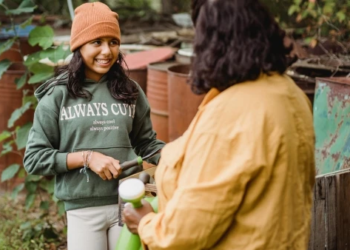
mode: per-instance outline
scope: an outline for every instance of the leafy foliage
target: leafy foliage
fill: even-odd
[[[53,40],[54,32],[50,26],[45,26],[41,27],[35,27],[29,35],[29,43],[33,46],[37,44],[41,46],[44,50],[49,48],[52,46],[53,42]]]
[[[16,200],[13,199],[7,195],[2,195],[0,198],[0,224],[2,225],[0,228],[0,249],[19,249],[23,250],[42,249],[65,249],[65,239],[59,235],[63,235],[66,230],[64,221],[58,216],[55,204],[51,201],[41,201],[41,198],[45,198],[45,195],[36,197],[35,204],[31,209],[26,209],[24,205],[24,196],[22,195],[18,196]]]
[[[7,59],[3,59],[5,60],[0,61],[0,78],[1,78],[4,72],[10,67],[11,63],[11,61]]]
[[[288,14],[295,17],[296,22],[303,24],[308,26],[309,32],[313,31],[319,35],[323,36],[336,35],[340,36],[344,36],[346,31],[350,28],[350,21],[347,15],[350,5],[350,1],[344,1],[340,0],[336,1],[330,0],[310,0],[306,1],[300,0],[294,0],[293,4],[289,8]]]
[[[3,182],[12,178],[16,175],[20,167],[18,164],[13,164],[11,165],[4,170],[1,176],[1,181]]]
[[[51,27],[47,26],[38,26],[31,30],[29,34],[28,41],[31,46],[38,45],[43,49],[24,58],[23,66],[25,70],[24,74],[13,83],[19,91],[23,92],[23,98],[21,106],[14,110],[8,121],[8,125],[6,131],[0,131],[0,144],[2,144],[2,150],[0,153],[0,157],[10,154],[17,154],[23,158],[23,153],[32,123],[21,124],[21,117],[37,107],[37,101],[33,94],[35,89],[38,85],[52,76],[54,71],[55,64],[65,59],[69,53],[69,49],[64,47],[63,45],[59,46],[54,45],[54,32]],[[21,223],[19,227],[12,230],[14,234],[20,233],[23,242],[21,247],[15,249],[44,249],[44,243],[53,238],[57,239],[57,231],[49,221],[49,208],[56,204],[59,218],[64,215],[64,208],[62,202],[58,201],[53,195],[54,179],[47,177],[28,175],[22,165],[13,162],[2,172],[0,180],[3,182],[11,181],[14,179],[20,179],[24,181],[13,188],[11,196],[13,200],[17,200],[22,191],[26,193],[24,204],[24,209],[27,211],[35,210],[38,214],[38,218]],[[14,23],[14,16],[33,12],[36,7],[31,0],[22,0],[16,8],[10,8],[0,0],[0,10],[8,16],[12,23],[8,28],[9,34],[13,34],[7,40],[0,42],[0,53],[10,50],[14,50],[14,44],[17,48],[21,48],[21,40],[17,30],[22,29],[32,24],[32,17],[19,24]],[[7,59],[0,61],[0,78],[14,63]],[[3,245],[1,235],[5,231],[0,231],[0,245]]]
[[[299,37],[304,38],[307,43],[311,44],[321,37],[332,38],[336,39],[339,41],[345,41],[349,38],[350,20],[348,14],[350,10],[350,1],[346,0],[339,0],[335,1],[333,0],[262,0],[270,9],[283,28],[288,30]]]

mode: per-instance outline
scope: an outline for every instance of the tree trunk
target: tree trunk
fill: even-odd
[[[172,1],[170,0],[162,0],[162,13],[167,15],[171,15],[173,11],[172,10]]]

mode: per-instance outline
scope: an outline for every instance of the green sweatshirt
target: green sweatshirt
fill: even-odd
[[[64,201],[66,210],[95,206],[109,205],[118,203],[118,187],[119,179],[142,170],[141,167],[135,167],[123,172],[119,178],[109,181],[105,181],[88,168],[89,182],[86,175],[80,172],[81,168],[71,170],[67,169],[66,159],[68,153],[86,150],[92,150],[112,157],[122,162],[134,159],[139,155],[144,156],[164,146],[164,142],[156,139],[156,134],[152,129],[150,117],[150,108],[144,92],[139,86],[139,96],[135,103],[131,105],[115,100],[111,95],[107,86],[107,77],[105,76],[98,82],[86,80],[83,87],[93,95],[90,101],[84,98],[73,98],[69,95],[65,82],[61,80],[60,84],[55,86],[51,85],[46,88],[42,85],[36,90],[35,95],[39,101],[38,105],[35,111],[33,126],[30,130],[24,160],[24,167],[29,174],[40,175],[55,175],[55,194],[58,199]],[[159,155],[149,160],[150,163],[157,164]]]

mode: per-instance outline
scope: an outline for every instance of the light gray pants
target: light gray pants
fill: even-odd
[[[67,225],[68,231],[67,236],[68,246],[68,250],[114,250],[121,230],[121,228],[118,224],[118,205],[108,205],[106,206],[92,207],[67,211]]]

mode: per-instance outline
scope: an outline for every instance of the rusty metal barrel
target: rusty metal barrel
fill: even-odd
[[[23,95],[23,91],[16,89],[15,79],[22,77],[24,75],[25,71],[22,65],[18,64],[19,65],[14,64],[6,71],[5,71],[0,80],[1,91],[0,94],[0,133],[5,130],[8,130],[7,124],[14,110],[21,107],[22,103]],[[23,159],[18,155],[14,153],[10,153],[0,157],[0,177],[4,170],[9,166],[16,163],[22,165]],[[14,126],[22,125],[33,120],[33,110],[29,110],[19,119],[16,122]],[[9,190],[22,181],[20,179],[16,179],[5,183],[0,183],[0,189]],[[23,89],[29,89],[33,87],[27,85]],[[0,151],[4,150],[3,149],[3,144],[0,143]]]
[[[154,63],[148,65],[147,81],[147,96],[150,104],[151,110],[151,117],[153,128],[157,133],[157,138],[165,142],[169,142],[168,113],[168,75],[167,70],[168,68],[177,64],[176,62],[163,62],[161,63]]]
[[[127,70],[126,73],[129,77],[131,79],[137,82],[140,86],[144,92],[145,94],[147,90],[147,68],[144,69],[135,69]]]
[[[192,92],[189,84],[188,83],[189,77],[190,65],[177,65],[168,68],[168,95],[169,123],[169,141],[172,141],[179,137],[186,131],[192,120],[197,112],[198,108],[204,97],[204,95],[197,95]]]

